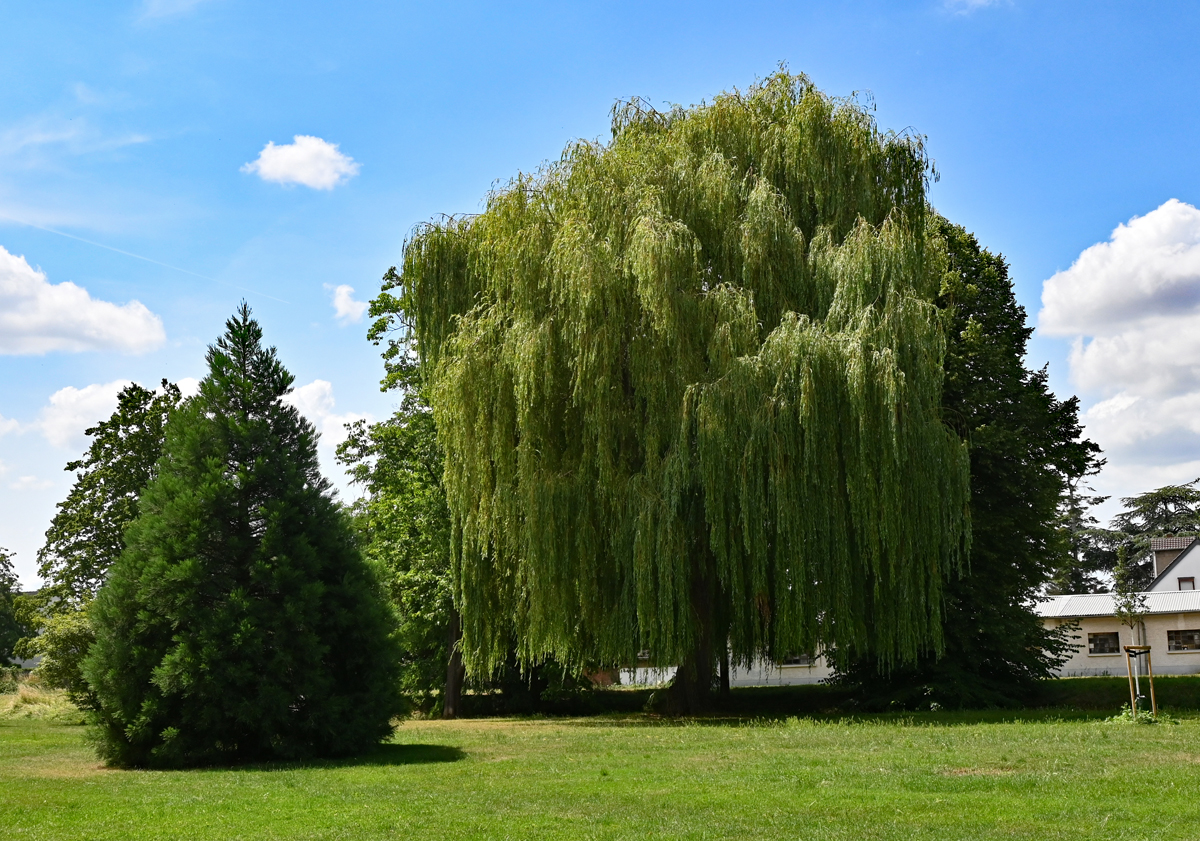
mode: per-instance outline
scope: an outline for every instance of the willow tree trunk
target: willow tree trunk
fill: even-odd
[[[689,519],[693,536],[693,549],[691,556],[690,606],[695,630],[691,652],[678,664],[676,675],[668,692],[667,712],[674,715],[694,715],[712,710],[717,640],[723,645],[727,635],[718,630],[718,587],[716,558],[709,543],[702,498],[696,493],[690,502]]]
[[[444,696],[443,717],[449,719],[457,718],[461,713],[461,702],[465,671],[460,645],[462,634],[461,618],[457,609],[451,608],[448,632],[448,648],[449,652]]]

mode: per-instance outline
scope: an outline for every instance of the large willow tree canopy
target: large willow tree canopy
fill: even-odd
[[[967,448],[940,420],[944,327],[932,302],[945,270],[944,246],[927,226],[926,186],[930,168],[920,137],[881,133],[864,107],[822,95],[806,78],[781,72],[745,92],[720,95],[710,104],[660,114],[635,100],[615,109],[611,143],[573,143],[560,161],[493,192],[480,215],[447,219],[418,228],[406,249],[397,300],[415,327],[446,459],[445,483],[453,521],[453,557],[466,660],[476,673],[495,668],[514,644],[525,663],[551,655],[565,662],[627,663],[643,648],[661,662],[683,662],[715,616],[737,662],[829,647],[903,661],[940,644],[941,586],[969,538]]]

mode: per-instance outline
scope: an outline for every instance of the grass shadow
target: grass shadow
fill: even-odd
[[[387,743],[378,746],[365,753],[349,756],[283,761],[253,762],[206,765],[188,769],[163,769],[164,771],[203,772],[239,771],[243,772],[266,773],[312,769],[334,769],[379,766],[403,766],[455,762],[466,758],[467,754],[457,747],[434,744],[403,744]]]
[[[333,762],[337,765],[376,766],[388,766],[443,763],[460,761],[466,758],[467,754],[459,748],[453,746],[433,744],[383,744],[371,752],[354,758]]]
[[[1026,708],[924,712],[905,711],[889,712],[845,712],[829,711],[796,715],[729,713],[687,717],[669,717],[650,714],[619,715],[615,714],[585,718],[564,719],[561,723],[567,726],[584,728],[593,727],[736,727],[750,725],[772,725],[781,726],[797,721],[810,723],[848,726],[861,725],[897,725],[911,727],[956,727],[986,724],[1021,724],[1102,721],[1114,714],[1112,710],[1105,711],[1057,708],[1030,709]]]

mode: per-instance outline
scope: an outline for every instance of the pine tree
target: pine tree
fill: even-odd
[[[492,193],[483,214],[426,225],[409,242],[395,295],[415,328],[446,462],[445,485],[451,515],[455,602],[463,616],[463,651],[472,672],[486,674],[501,668],[514,644],[523,663],[628,663],[645,648],[660,662],[679,664],[675,695],[682,712],[703,706],[726,638],[736,662],[834,646],[902,662],[940,644],[941,585],[968,539],[966,450],[941,418],[943,327],[933,304],[946,262],[940,239],[927,229],[926,182],[930,169],[920,137],[881,133],[865,108],[820,94],[806,78],[781,72],[746,92],[720,95],[710,104],[660,113],[635,100],[615,109],[611,144],[572,144],[561,161]]]
[[[282,400],[294,381],[272,349],[261,346],[262,331],[244,303],[207,355],[209,371],[196,396],[185,401],[168,422],[163,454],[139,504],[139,514],[126,533],[126,547],[92,606],[96,639],[82,669],[98,701],[97,746],[103,759],[122,766],[179,766],[344,754],[363,750],[388,734],[399,705],[393,620],[373,573],[360,556],[349,527],[318,470],[315,429]]]

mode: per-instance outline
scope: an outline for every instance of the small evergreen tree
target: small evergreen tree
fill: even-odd
[[[123,766],[177,766],[343,754],[363,750],[391,732],[390,718],[399,710],[394,622],[373,573],[357,551],[350,528],[318,470],[315,429],[282,400],[294,382],[272,349],[261,346],[262,332],[244,303],[206,356],[210,371],[196,396],[184,402],[167,425],[163,454],[139,504],[139,515],[125,534],[126,546],[91,608],[96,639],[82,669],[98,701],[96,741],[102,759]]]

